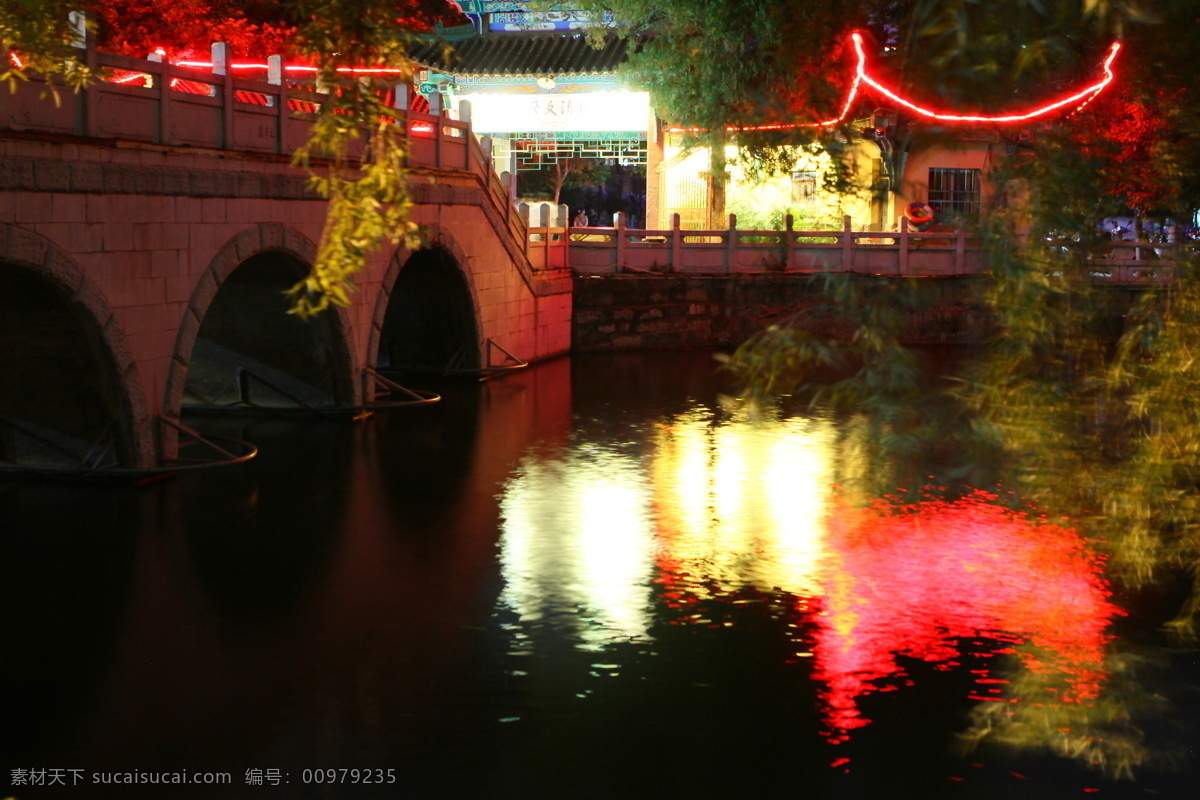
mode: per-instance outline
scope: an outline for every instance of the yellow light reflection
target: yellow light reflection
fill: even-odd
[[[765,553],[770,557],[760,560],[754,578],[759,585],[780,588],[794,594],[815,594],[818,588],[818,574],[826,557],[825,526],[834,471],[834,436],[830,423],[823,421],[791,419],[781,423],[782,435],[777,436],[767,457],[762,478],[762,490],[771,521],[762,531]]]
[[[672,543],[678,543],[677,551],[690,553],[697,564],[711,562],[714,547],[708,536],[712,518],[711,501],[711,445],[708,419],[705,415],[693,413],[661,426],[655,441],[655,454],[651,464],[651,470],[659,528],[668,530]]]
[[[660,561],[664,571],[703,596],[707,590],[700,583],[710,583],[725,589],[749,584],[809,595],[818,591],[817,576],[823,554],[824,521],[833,473],[833,433],[828,423],[820,420],[793,419],[761,422],[734,420],[715,426],[706,412],[696,411],[682,416],[659,431],[652,465],[660,541]]]

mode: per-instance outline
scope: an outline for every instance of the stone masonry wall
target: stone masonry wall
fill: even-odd
[[[767,326],[799,312],[800,326],[813,332],[847,336],[850,332],[846,319],[825,297],[819,281],[806,276],[725,276],[703,277],[619,275],[598,277],[580,277],[575,279],[575,308],[572,337],[576,351],[679,347],[735,346]],[[915,344],[952,344],[978,342],[988,333],[982,309],[974,299],[978,279],[962,277],[920,279],[921,307],[907,318],[905,340]],[[896,278],[855,277],[864,298],[882,297],[883,282]]]
[[[95,297],[83,305],[95,309],[106,343],[121,367],[138,430],[148,429],[155,414],[176,414],[195,333],[221,281],[246,259],[258,252],[279,251],[310,264],[321,236],[327,204],[305,187],[305,175],[281,157],[184,148],[8,134],[0,138],[0,253],[8,264],[31,267],[64,285],[67,291]],[[482,339],[492,339],[523,360],[535,361],[566,353],[570,347],[570,274],[534,273],[471,173],[415,174],[413,218],[430,232],[430,246],[446,246],[468,278]],[[376,363],[374,326],[390,286],[409,251],[385,248],[377,252],[359,275],[351,307],[336,311],[354,369]],[[149,463],[148,434],[139,433],[140,462]]]

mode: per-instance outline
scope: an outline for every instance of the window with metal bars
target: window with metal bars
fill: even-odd
[[[929,168],[929,203],[935,210],[938,221],[946,221],[957,218],[977,219],[980,211],[981,197],[981,169],[946,168]]]
[[[808,207],[816,204],[817,196],[817,173],[809,171],[791,171],[791,204],[799,207]]]

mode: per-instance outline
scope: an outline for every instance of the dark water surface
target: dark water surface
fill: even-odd
[[[1113,640],[1120,625],[1136,631],[1080,540],[1068,527],[1019,519],[983,496],[956,503],[925,502],[903,515],[840,506],[830,484],[852,441],[831,421],[799,417],[757,425],[719,412],[711,358],[703,351],[579,357],[546,364],[489,384],[448,388],[437,406],[350,420],[193,421],[207,429],[253,440],[263,453],[247,465],[185,476],[140,489],[0,483],[5,632],[4,773],[0,796],[63,798],[642,798],[675,797],[928,798],[1198,797],[1196,655]],[[1143,766],[1134,780],[1110,778],[1075,759],[986,745],[964,754],[959,742],[980,707],[1052,728],[1041,739],[1070,749],[1086,739],[1073,709],[1109,707],[1118,682],[1131,707],[1150,697],[1146,747],[1179,762],[1178,772]],[[224,786],[104,785],[182,771],[229,773]],[[1115,651],[1129,670],[1114,678]]]

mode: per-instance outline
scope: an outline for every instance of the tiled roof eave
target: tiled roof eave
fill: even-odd
[[[599,72],[564,72],[560,71],[546,72],[473,72],[469,73],[450,70],[438,70],[448,74],[476,77],[527,79],[535,79],[543,77],[552,77],[556,79],[569,79],[573,77],[602,78],[616,79],[617,73],[613,71]]]
[[[456,43],[453,48],[456,55],[446,58],[439,45],[425,45],[413,51],[412,56],[417,63],[440,72],[468,76],[513,76],[532,77],[612,74],[624,59],[626,46],[624,41],[610,37],[601,50],[593,49],[581,35],[511,35],[493,34]]]

